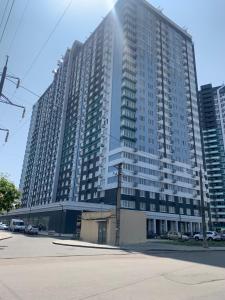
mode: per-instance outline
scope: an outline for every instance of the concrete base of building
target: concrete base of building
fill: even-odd
[[[11,212],[0,217],[0,221],[9,224],[12,218],[22,219],[27,224],[37,225],[39,227],[40,233],[47,234],[51,234],[57,236],[66,236],[76,238],[80,238],[81,222],[81,212],[108,211],[114,208],[113,206],[109,205],[96,204],[92,203],[78,202],[75,204],[57,203],[47,207],[27,209],[21,209]],[[149,238],[156,234],[161,235],[169,231],[188,233],[192,234],[201,231],[201,217],[163,213],[155,212],[143,211],[146,217],[147,238]]]

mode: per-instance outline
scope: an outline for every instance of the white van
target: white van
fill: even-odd
[[[14,232],[18,231],[16,232],[24,232],[25,228],[25,225],[23,220],[19,219],[12,219],[10,223],[10,231]]]

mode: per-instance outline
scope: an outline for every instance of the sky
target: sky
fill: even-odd
[[[22,85],[39,95],[43,93],[53,78],[52,70],[56,68],[57,62],[75,40],[84,41],[94,30],[111,8],[115,0],[72,0],[72,3],[41,53],[36,62],[32,63],[60,17],[71,0],[16,0],[2,40],[0,44],[0,73],[3,67],[7,55],[9,55],[8,71],[10,75],[16,75],[22,79]],[[193,38],[195,46],[198,80],[198,86],[209,83],[220,86],[225,80],[225,61],[224,57],[225,49],[225,0],[148,0],[153,6],[162,8],[164,14],[182,27],[186,27]],[[6,128],[10,130],[9,141],[4,143],[4,133],[0,131],[0,173],[6,174],[18,187],[21,173],[33,103],[37,101],[37,97],[20,88],[15,91],[15,86],[10,82],[6,82],[3,92],[14,102],[26,107],[26,116],[22,119],[22,110],[17,108],[0,103],[0,128]],[[0,0],[0,24],[6,4],[8,0]],[[0,37],[3,30],[4,21],[0,28]]]

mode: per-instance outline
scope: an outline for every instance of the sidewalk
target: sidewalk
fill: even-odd
[[[121,250],[121,248],[109,245],[105,245],[97,244],[86,242],[75,240],[56,240],[52,242],[54,244],[64,246],[71,246],[76,247],[87,248],[102,249]]]
[[[12,238],[12,235],[7,232],[1,232],[0,230],[0,241],[3,240],[7,239]]]
[[[103,245],[90,243],[81,241],[73,240],[56,240],[52,242],[54,243],[53,244],[64,246],[81,247],[87,248],[104,249],[123,250],[133,252],[137,252],[166,251],[175,251],[186,252],[219,251],[225,251],[225,247],[216,247],[204,248],[200,246],[173,245],[162,240],[161,241],[157,240],[152,240],[145,243],[125,246],[117,247],[109,245]]]

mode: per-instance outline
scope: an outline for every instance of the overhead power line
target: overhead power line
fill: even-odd
[[[2,25],[5,18],[6,13],[10,0],[7,0],[6,6],[5,6],[3,14],[1,20],[0,25],[0,29]]]
[[[19,87],[25,90],[31,94],[39,98],[40,98],[40,95],[39,95],[31,90],[25,87],[20,84]],[[18,84],[16,83],[12,80],[10,78],[6,78],[6,79],[15,85]]]
[[[25,14],[28,7],[28,5],[30,1],[31,0],[27,0],[27,1],[24,7],[23,11],[21,15],[21,17],[19,21],[14,34],[9,47],[8,53],[10,53],[11,50],[13,45],[18,33],[21,26],[22,25]]]
[[[2,34],[0,38],[0,45],[2,41],[5,33],[6,27],[7,29],[8,22],[10,18],[11,14],[15,1],[16,0],[13,0],[11,5],[10,10],[8,14],[8,16],[3,30]]]
[[[70,7],[73,1],[74,0],[71,0],[68,4],[59,18],[47,38],[42,45],[36,56],[34,58],[31,64],[27,70],[22,80],[24,80],[30,72],[37,61],[50,40],[57,28],[61,22],[66,13]]]

